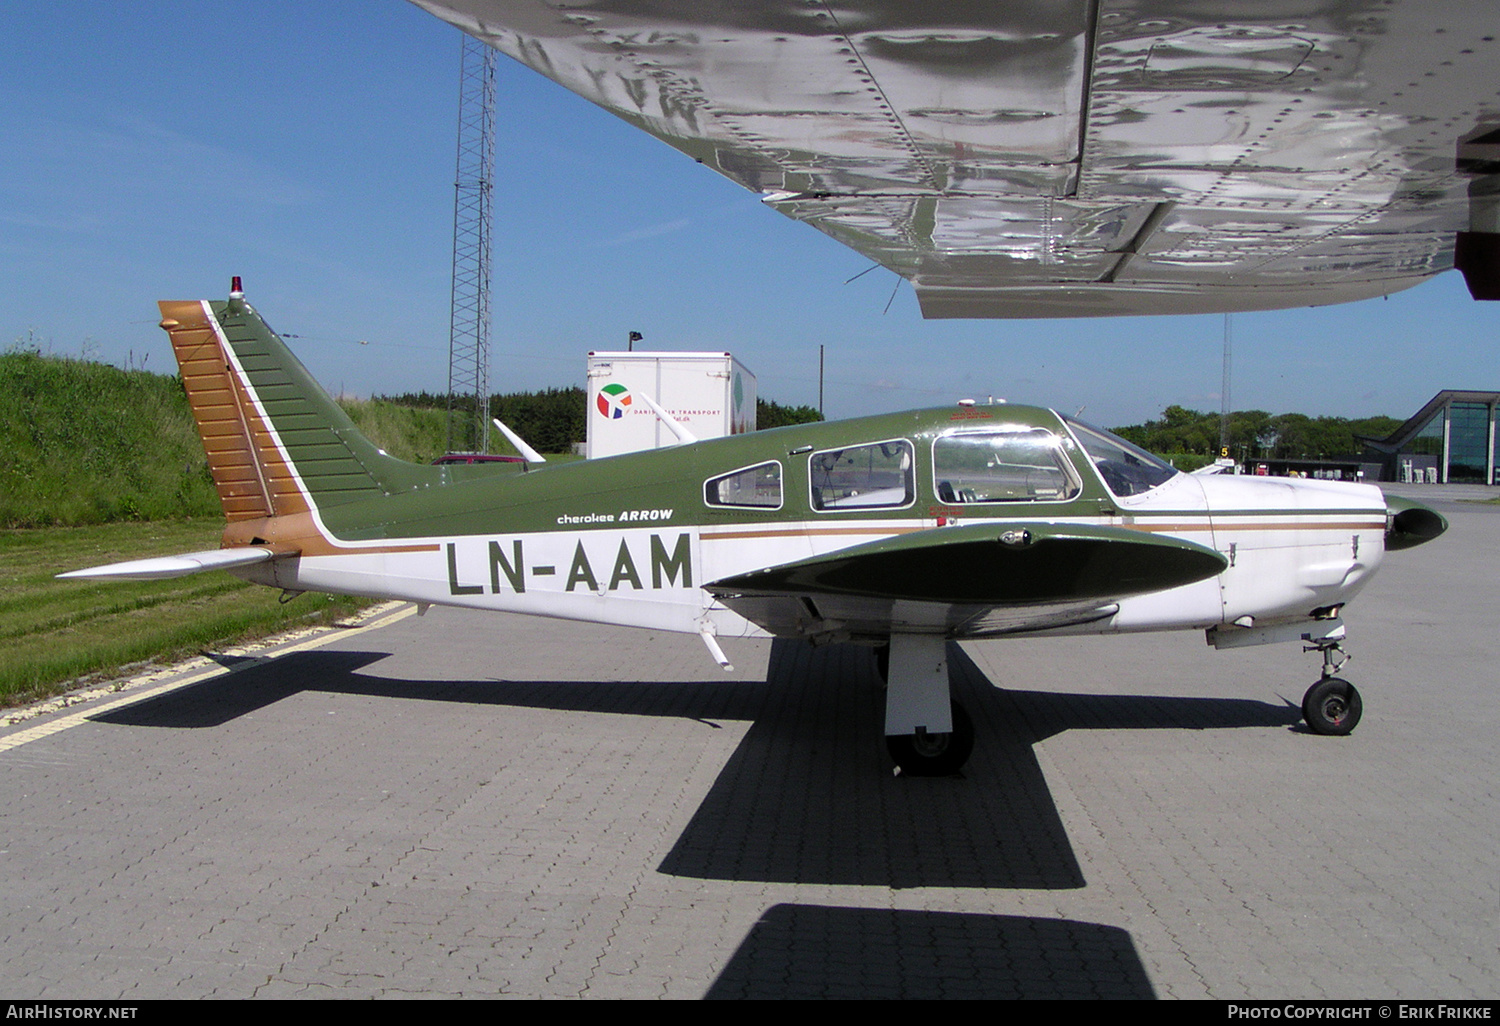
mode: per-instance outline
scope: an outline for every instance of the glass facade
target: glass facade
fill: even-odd
[[[1445,417],[1445,409],[1439,408],[1428,420],[1398,451],[1398,463],[1401,468],[1392,479],[1404,481],[1411,480],[1436,482],[1441,480],[1440,467],[1443,456],[1443,440]]]
[[[1500,467],[1492,466],[1500,452],[1500,423],[1496,423],[1493,406],[1488,402],[1454,398],[1438,408],[1394,453],[1394,463],[1386,468],[1392,479],[1458,483],[1500,484]]]
[[[1446,390],[1437,394],[1421,411],[1384,442],[1368,439],[1366,456],[1380,459],[1382,480],[1399,481],[1464,483],[1500,486],[1500,398],[1500,392]]]
[[[1490,484],[1489,471],[1490,418],[1488,403],[1456,402],[1449,404],[1449,423],[1448,482]]]
[[[1407,445],[1402,447],[1402,452],[1417,455],[1424,455],[1438,457],[1442,456],[1443,439],[1444,411],[1440,409],[1416,434]]]
[[[1500,484],[1500,415],[1494,419],[1493,440],[1492,451],[1496,465],[1492,467],[1490,484]]]

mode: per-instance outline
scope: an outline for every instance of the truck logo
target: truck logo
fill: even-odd
[[[602,387],[597,397],[596,404],[600,414],[607,419],[620,419],[633,402],[627,386],[617,383],[612,383]]]

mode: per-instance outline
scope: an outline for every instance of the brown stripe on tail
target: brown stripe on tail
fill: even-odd
[[[228,522],[222,544],[265,546],[278,553],[325,554],[339,550],[339,541],[321,519],[330,509],[444,484],[444,468],[414,465],[390,457],[361,434],[340,406],[322,389],[264,320],[244,300],[237,283],[228,302],[161,301],[162,327],[167,330]],[[380,519],[344,521],[365,543],[380,537]]]
[[[209,467],[227,519],[232,522],[308,512],[309,507],[296,485],[223,347],[207,304],[200,301],[163,301],[158,304],[162,315],[161,326],[168,332],[189,401],[207,455]]]

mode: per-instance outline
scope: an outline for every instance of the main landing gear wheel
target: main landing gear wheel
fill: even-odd
[[[967,761],[973,750],[975,738],[973,724],[963,706],[955,702],[951,705],[953,733],[892,735],[886,737],[889,754],[905,776],[946,776],[958,772]]]
[[[1322,679],[1309,688],[1303,700],[1303,715],[1308,727],[1315,733],[1332,736],[1344,736],[1352,732],[1362,716],[1362,701],[1356,688],[1346,680],[1330,676]]]

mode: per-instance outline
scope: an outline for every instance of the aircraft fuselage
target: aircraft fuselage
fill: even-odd
[[[773,609],[753,623],[704,587],[767,567],[820,557],[907,534],[991,523],[1100,526],[1190,542],[1221,554],[1226,565],[1218,575],[1070,610],[1019,608],[954,620],[953,608],[983,602],[904,600],[901,622],[913,631],[975,637],[1043,632],[1093,633],[1258,626],[1321,617],[1356,594],[1381,562],[1387,525],[1386,501],[1374,486],[1319,481],[1175,474],[1135,495],[1115,495],[1071,427],[1050,410],[1003,405],[918,412],[765,432],[598,461],[510,473],[500,469],[425,490],[324,509],[313,515],[329,549],[234,571],[249,579],[292,590],[332,591],[730,637],[777,635],[879,642],[889,633],[890,608],[900,597],[831,596],[780,615]],[[946,443],[1025,437],[1035,452],[1052,449],[1056,466],[1027,466],[1019,476],[1035,479],[991,500],[946,490],[941,454]],[[709,494],[716,483],[737,472],[762,479],[762,494]],[[233,525],[226,541],[243,544],[266,527]],[[858,484],[884,485],[889,494],[859,493]]]

